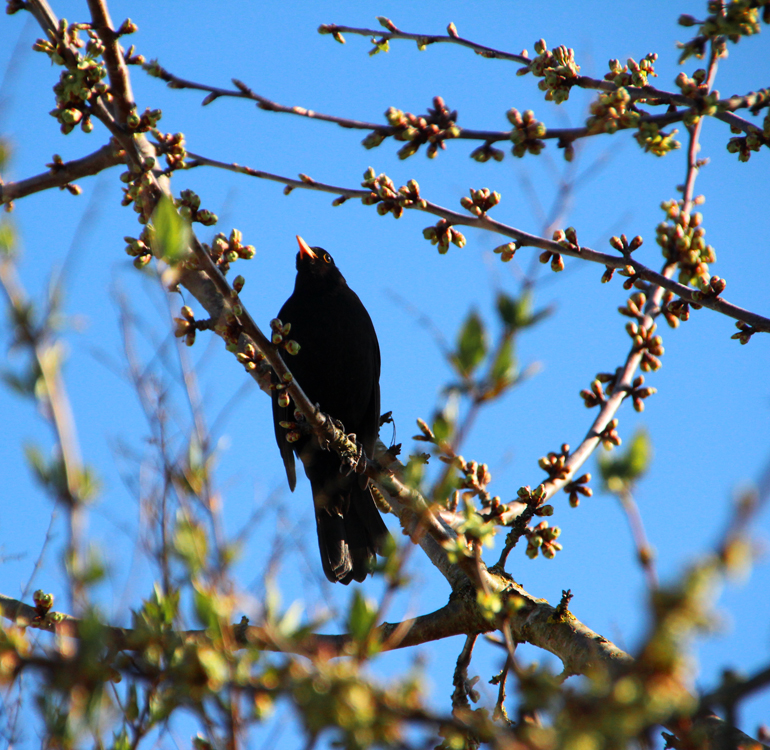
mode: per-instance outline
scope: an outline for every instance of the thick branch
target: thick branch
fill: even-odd
[[[128,115],[135,106],[128,70],[119,43],[119,37],[114,28],[106,3],[102,0],[88,0],[88,4],[94,29],[104,44],[103,58],[108,72],[111,92],[113,96],[112,105],[114,110],[113,115],[118,122],[124,123]]]

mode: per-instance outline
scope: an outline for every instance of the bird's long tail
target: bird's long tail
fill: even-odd
[[[369,488],[362,488],[354,481],[347,491],[333,498],[317,497],[315,492],[318,540],[324,572],[330,581],[348,584],[352,580],[362,582],[374,567],[377,553],[382,554],[388,532],[375,504]]]

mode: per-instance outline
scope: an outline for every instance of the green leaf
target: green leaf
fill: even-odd
[[[8,220],[3,220],[0,224],[0,257],[13,258],[16,241],[15,231],[13,226]]]
[[[191,233],[189,223],[180,216],[171,199],[163,195],[159,201],[153,214],[152,221],[154,232],[152,244],[155,255],[170,264],[175,264],[184,258],[188,250]]]
[[[497,389],[503,388],[510,384],[515,378],[516,374],[516,360],[514,354],[514,346],[512,337],[507,336],[499,350],[492,367],[490,374],[493,386]]]
[[[191,576],[199,572],[203,567],[207,557],[208,549],[206,533],[202,526],[197,521],[190,519],[184,512],[178,511],[176,527],[174,538],[174,552],[185,564]]]
[[[640,478],[648,470],[652,457],[652,445],[646,429],[640,428],[635,433],[627,450],[622,454],[612,458],[607,455],[599,455],[598,460],[599,468],[607,490],[616,493],[627,488]]]
[[[355,589],[348,619],[348,629],[351,635],[357,640],[362,641],[366,639],[374,626],[378,610],[376,603],[373,599],[365,598],[360,589]]]
[[[478,366],[485,356],[487,349],[486,332],[478,312],[474,310],[468,316],[459,335],[456,353],[452,355],[451,359],[462,378],[468,378]]]
[[[37,446],[29,444],[24,446],[24,450],[27,461],[36,477],[41,484],[45,486],[50,480],[50,471],[42,452]]]
[[[496,300],[498,312],[504,325],[511,330],[517,330],[525,327],[530,324],[532,315],[531,308],[532,299],[530,293],[525,293],[519,298],[513,298],[503,292],[499,292]]]

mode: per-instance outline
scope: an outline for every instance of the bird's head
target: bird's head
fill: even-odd
[[[311,247],[298,235],[297,239],[300,249],[296,257],[296,266],[298,273],[298,281],[302,280],[315,284],[321,284],[325,286],[335,286],[345,282],[331,255],[322,248],[318,247]]]

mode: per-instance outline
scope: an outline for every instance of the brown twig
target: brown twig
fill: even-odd
[[[0,183],[0,205],[25,197],[29,195],[56,187],[63,188],[77,180],[89,176],[95,175],[109,168],[125,162],[125,158],[115,144],[109,143],[85,157],[67,162],[56,163],[47,172],[15,182]]]

